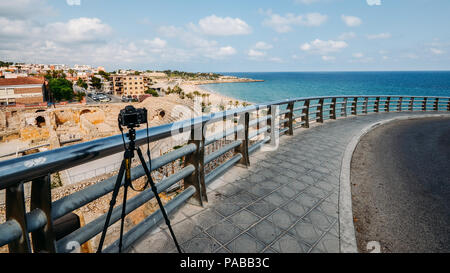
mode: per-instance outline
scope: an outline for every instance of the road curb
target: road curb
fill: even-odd
[[[354,225],[353,221],[352,202],[350,174],[351,161],[355,150],[362,137],[374,129],[382,125],[395,121],[413,119],[435,117],[449,117],[450,114],[439,113],[435,114],[431,114],[418,115],[405,115],[375,122],[362,129],[357,135],[353,136],[346,148],[342,160],[340,177],[339,196],[338,206],[339,212],[339,229],[340,251],[342,253],[358,253]]]

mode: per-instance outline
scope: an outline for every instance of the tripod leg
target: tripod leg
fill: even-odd
[[[127,196],[128,188],[131,182],[131,157],[126,158],[125,169],[125,179],[123,197],[122,207],[121,220],[120,236],[119,243],[119,253],[123,252],[122,251],[122,241],[123,235],[124,225],[126,214],[126,208]]]
[[[170,222],[161,200],[158,194],[157,189],[151,176],[150,170],[148,168],[146,164],[145,160],[139,147],[136,149],[140,160],[151,186],[151,188],[157,201],[161,211],[165,220],[165,222],[169,230],[179,253],[182,253],[181,249],[178,243],[175,235],[172,229]],[[148,159],[151,160],[151,158]]]
[[[112,196],[110,203],[110,205],[107,216],[105,222],[97,252],[97,253],[101,253],[103,246],[106,234],[109,224],[112,212],[115,205],[117,196],[121,185],[125,169],[125,159],[123,159],[119,171],[114,188]]]

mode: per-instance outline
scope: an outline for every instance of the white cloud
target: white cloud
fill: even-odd
[[[321,25],[326,22],[328,17],[319,13],[309,13],[305,15],[297,15],[290,13],[283,16],[278,14],[274,14],[270,10],[264,13],[269,17],[263,21],[263,25],[267,26],[271,28],[280,33],[284,33],[289,32],[293,30],[293,26],[307,26],[316,27]]]
[[[182,41],[185,46],[197,48],[206,48],[215,47],[218,45],[218,41],[210,40],[206,39],[200,35],[196,32],[194,32],[173,26],[161,26],[158,30],[159,33],[164,36],[170,38],[176,38]],[[188,26],[191,28],[192,30],[192,26]]]
[[[266,50],[270,50],[274,47],[272,45],[262,41],[255,43],[255,45],[247,52],[249,59],[262,61],[260,60],[267,60],[273,62],[282,62],[281,58],[268,56]]]
[[[244,21],[239,18],[223,17],[219,17],[215,15],[212,15],[207,17],[200,19],[197,26],[192,26],[198,28],[202,33],[209,35],[224,36],[239,35],[243,35],[251,33],[251,27]]]
[[[295,54],[291,56],[292,59],[297,60],[304,59],[304,56],[300,56],[296,54]]]
[[[266,50],[272,49],[273,47],[272,45],[262,41],[258,42],[257,42],[254,47],[255,49]]]
[[[348,60],[349,63],[369,63],[373,61],[374,59],[371,57],[365,57],[361,56],[363,57]]]
[[[341,18],[347,26],[351,27],[355,27],[360,25],[362,24],[362,20],[358,17],[354,16],[350,16],[342,15]]]
[[[306,4],[308,5],[314,3],[316,3],[322,0],[295,0],[296,3]]]
[[[224,46],[226,47],[221,47],[217,49],[211,49],[207,51],[204,55],[209,58],[214,59],[222,59],[229,56],[234,55],[237,53],[236,49],[230,46]]]
[[[209,59],[222,59],[236,54],[237,50],[231,46],[220,46],[217,41],[204,38],[204,33],[195,25],[191,23],[187,27],[186,29],[173,26],[163,26],[159,27],[158,32],[162,35],[169,38],[178,39],[182,43],[177,43],[187,48],[186,50],[182,50],[183,55],[189,54],[189,58],[192,58],[196,56],[200,57],[201,56],[205,57]]]
[[[353,57],[359,59],[363,58],[364,56],[364,54],[362,53],[356,53],[352,54]]]
[[[161,39],[157,37],[151,40],[144,40],[144,44],[145,43],[150,46],[150,47],[155,48],[161,49],[166,47],[167,45],[167,41]]]
[[[252,49],[250,49],[248,53],[248,56],[251,58],[260,58],[266,56],[266,52],[256,50]]]
[[[81,0],[66,0],[66,3],[71,6],[77,6],[81,5]]]
[[[46,0],[18,0],[16,1],[0,1],[0,56],[5,59],[13,61],[19,61],[35,63],[83,63],[108,66],[112,68],[129,64],[140,64],[157,63],[170,65],[195,61],[201,62],[205,59],[219,59],[236,54],[236,50],[230,46],[220,46],[217,41],[213,41],[203,38],[200,34],[187,31],[183,28],[171,27],[162,27],[160,31],[174,39],[178,39],[182,41],[177,43],[181,48],[172,48],[167,41],[159,37],[146,40],[142,39],[134,39],[132,43],[125,38],[115,38],[111,35],[113,31],[111,27],[97,18],[76,18],[66,21],[60,21],[48,23],[40,20],[44,14],[46,20],[51,19],[51,11],[46,4]]]
[[[49,24],[46,28],[48,33],[51,37],[57,41],[67,43],[77,43],[94,42],[100,40],[106,36],[111,33],[112,29],[108,25],[103,23],[100,19],[96,18],[89,18],[81,17],[83,18],[72,19],[67,22],[58,22]]]
[[[430,50],[433,54],[437,55],[441,55],[445,53],[445,51],[435,48],[430,48]]]
[[[271,57],[269,60],[269,61],[278,63],[282,63],[283,61],[281,58],[277,57]]]
[[[401,55],[401,57],[409,59],[418,59],[419,57],[419,56],[413,53],[405,53]]]
[[[381,0],[367,0],[367,4],[370,6],[375,6],[373,5],[380,6],[381,4]]]
[[[236,54],[237,50],[230,46],[225,46],[227,47],[221,47],[219,50],[218,54],[222,56],[228,56]]]
[[[176,36],[181,34],[184,31],[180,28],[178,28],[174,26],[161,26],[158,28],[158,32],[163,35],[167,37],[176,37]]]
[[[342,33],[338,38],[340,40],[348,40],[356,38],[357,35],[353,32],[344,32],[346,33]]]
[[[0,17],[0,41],[4,39],[1,38],[12,38],[25,39],[30,36],[34,36],[40,33],[41,29],[33,26],[30,22],[22,20],[17,20]]]
[[[309,43],[304,43],[304,44],[300,46],[300,49],[307,52],[319,54],[324,55],[334,52],[338,52],[347,47],[349,45],[344,41],[335,41],[331,40],[325,41],[318,39],[315,40]]]
[[[379,34],[367,35],[367,37],[369,40],[380,39],[388,39],[392,37],[393,36],[389,33],[381,33]]]
[[[319,13],[309,13],[305,15],[305,20],[304,25],[309,26],[319,26],[326,22],[327,20],[327,16]]]
[[[333,56],[322,56],[322,60],[327,61],[327,62],[330,61],[334,61],[336,58]]]
[[[52,13],[53,9],[47,5],[45,0],[44,1],[40,0],[2,0],[0,3],[0,17],[4,17],[13,19],[17,20],[18,19],[28,19],[32,17],[42,16],[46,16]]]

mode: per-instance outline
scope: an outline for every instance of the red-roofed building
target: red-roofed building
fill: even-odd
[[[46,101],[46,94],[45,81],[46,80],[32,77],[20,77],[14,78],[4,79],[0,78],[0,105],[19,104],[37,104]]]

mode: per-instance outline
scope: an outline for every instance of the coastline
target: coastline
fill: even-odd
[[[216,80],[211,80],[195,81],[191,81],[191,83],[196,85],[213,84],[230,83],[234,83],[253,82],[264,82],[264,80],[255,79],[245,78],[241,78],[233,77],[231,78],[222,79]]]
[[[233,77],[229,78],[216,80],[211,80],[189,81],[182,81],[179,86],[187,93],[197,91],[201,94],[207,94],[208,96],[207,102],[212,104],[210,105],[217,108],[221,105],[226,106],[232,101],[234,105],[237,101],[240,105],[247,104],[255,104],[252,102],[243,100],[233,97],[227,96],[213,90],[207,88],[203,85],[209,85],[225,83],[232,83],[255,82],[264,82],[264,80],[260,80],[247,78],[242,78]]]
[[[207,103],[210,103],[212,107],[216,108],[220,108],[221,104],[225,107],[227,107],[231,101],[233,104],[237,102],[242,105],[244,103],[252,104],[250,102],[244,101],[236,98],[230,97],[208,89],[203,86],[189,83],[183,83],[179,85],[186,93],[190,93],[196,91],[197,91],[201,94],[207,94],[208,98],[206,99]]]

